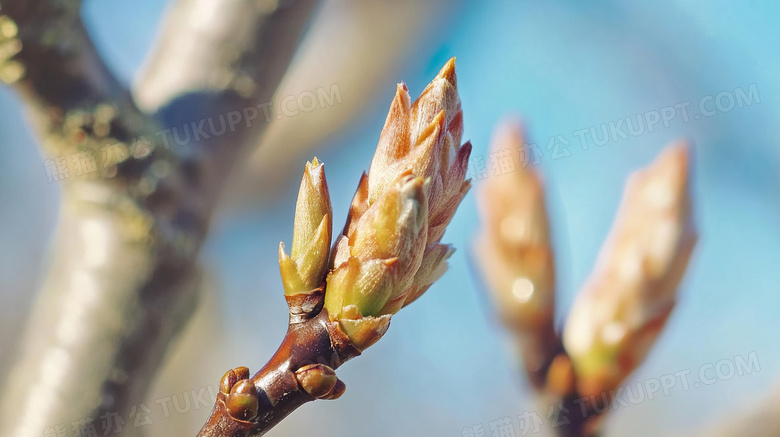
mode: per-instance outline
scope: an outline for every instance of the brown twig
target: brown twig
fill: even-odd
[[[291,314],[288,330],[278,350],[264,367],[249,379],[258,400],[257,406],[251,408],[250,420],[245,420],[230,412],[231,390],[236,384],[248,377],[248,373],[230,382],[231,373],[236,374],[235,370],[229,371],[223,379],[215,406],[211,416],[198,435],[202,437],[242,437],[263,435],[296,409],[306,403],[319,398],[334,399],[342,394],[345,386],[331,373],[345,362],[361,353],[350,341],[349,337],[341,331],[337,322],[330,321],[327,311],[322,308],[324,294],[320,292],[313,296],[305,296],[305,303],[300,300],[300,295],[288,299]],[[309,306],[309,311],[302,310],[302,306]]]

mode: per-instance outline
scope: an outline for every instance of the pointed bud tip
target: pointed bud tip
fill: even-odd
[[[456,248],[455,247],[451,245],[447,245],[448,249],[446,254],[445,256],[445,260],[448,259],[456,252]]]
[[[665,147],[652,163],[643,169],[636,172],[638,174],[644,174],[655,179],[667,181],[671,188],[675,190],[686,189],[690,176],[691,147],[689,142],[685,140],[678,140]]]
[[[434,121],[430,124],[439,124],[443,127],[446,117],[445,110],[443,109],[439,111],[439,112],[434,119]]]
[[[399,259],[398,257],[392,257],[394,258],[387,259],[383,261],[386,267],[391,267],[398,263]]]
[[[441,69],[437,75],[437,78],[444,78],[454,86],[457,87],[456,66],[456,58],[452,56],[447,62]]]
[[[691,143],[687,140],[678,140],[669,144],[660,154],[656,161],[660,163],[664,163],[666,165],[676,165],[681,168],[687,168],[691,159],[692,149]]]
[[[465,155],[465,159],[467,162],[471,154],[473,147],[472,142],[471,144],[470,140],[468,141],[462,145],[458,151],[458,156]]]
[[[411,97],[408,91],[408,88],[405,83],[402,82],[397,84],[396,98],[403,103],[403,107],[407,112],[411,106]]]
[[[324,179],[324,163],[315,156],[311,161],[306,163],[305,168],[305,172],[310,176],[311,182],[314,186],[320,185],[317,183],[320,179]]]

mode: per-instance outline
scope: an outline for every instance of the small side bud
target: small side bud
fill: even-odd
[[[251,420],[257,415],[259,407],[258,394],[253,382],[248,379],[243,379],[236,383],[232,388],[225,402],[227,409],[231,416],[237,419],[245,421]]]
[[[337,383],[338,379],[333,369],[323,364],[311,364],[302,367],[295,372],[296,377],[302,389],[311,396],[316,399],[322,398],[331,392]]]
[[[241,366],[227,371],[225,375],[222,378],[220,384],[220,392],[225,394],[229,394],[233,386],[240,380],[247,379],[249,376],[249,368]]]

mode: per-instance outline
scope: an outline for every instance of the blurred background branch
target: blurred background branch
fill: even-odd
[[[552,432],[563,437],[594,436],[599,434],[605,411],[615,395],[615,391],[645,359],[675,305],[677,287],[684,273],[696,240],[693,224],[688,184],[688,146],[682,143],[669,146],[652,165],[631,175],[625,189],[619,212],[592,273],[579,295],[560,334],[554,329],[555,299],[553,258],[549,225],[541,179],[535,170],[527,166],[539,149],[528,145],[517,121],[498,125],[491,148],[495,163],[505,173],[485,180],[478,191],[479,206],[483,219],[482,231],[476,240],[474,256],[501,320],[517,341],[527,377],[543,402],[559,406],[550,419]]]
[[[315,2],[304,0],[277,5],[252,1],[198,2],[182,1],[169,15],[170,30],[153,58],[147,80],[152,88],[171,74],[189,78],[178,87],[164,86],[170,93],[156,102],[161,109],[156,115],[145,115],[134,105],[127,92],[109,72],[94,49],[80,18],[80,2],[40,1],[3,1],[0,6],[7,27],[14,26],[13,39],[18,49],[2,62],[3,79],[18,88],[38,120],[40,138],[51,158],[50,179],[62,181],[63,199],[52,264],[22,338],[22,350],[2,397],[2,435],[18,436],[39,435],[45,427],[97,419],[106,412],[123,411],[142,400],[169,344],[193,312],[197,300],[199,275],[196,261],[199,247],[205,236],[214,202],[228,171],[243,149],[257,143],[263,123],[173,149],[159,137],[165,127],[181,127],[225,111],[242,109],[270,99],[289,62]],[[62,161],[79,163],[77,178],[67,179]],[[174,56],[183,39],[195,44],[185,57]],[[224,58],[223,46],[229,38],[233,56]]]

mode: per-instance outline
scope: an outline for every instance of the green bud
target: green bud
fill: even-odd
[[[427,184],[420,178],[405,173],[365,212],[356,225],[350,239],[344,236],[336,251],[349,251],[349,257],[329,275],[325,301],[325,306],[332,318],[339,318],[345,307],[355,306],[362,316],[378,316],[388,301],[398,298],[407,291],[421,263],[425,247],[427,224],[427,200],[424,189]]]
[[[290,256],[285,253],[283,244],[280,244],[279,255],[280,270],[285,290],[285,294],[289,295],[311,291],[319,287],[324,280],[327,270],[332,229],[332,211],[329,194],[324,172],[324,165],[314,158],[313,162],[307,163],[302,180],[296,205],[292,248]]]

